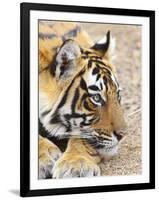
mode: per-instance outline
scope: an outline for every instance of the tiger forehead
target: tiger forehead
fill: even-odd
[[[108,74],[111,69],[112,68],[108,65],[110,64],[105,63],[102,58],[101,56],[100,58],[100,56],[96,54],[96,52],[89,50],[85,50],[81,49],[82,56],[80,57],[83,59],[89,60],[88,61],[88,67],[90,67],[90,68],[95,65],[96,66],[101,69],[103,69],[103,70],[99,72],[103,72],[103,73],[107,71],[108,71]]]
[[[93,51],[89,50],[85,50],[81,48],[82,58],[85,59],[91,59],[89,58],[93,59],[97,59],[101,60],[103,59],[99,56]]]
[[[94,52],[87,50],[84,51],[82,51],[82,57],[87,63],[86,71],[89,70],[87,71],[91,70],[91,74],[96,77],[96,81],[98,81],[101,77],[103,80],[105,85],[109,84],[112,90],[118,90],[119,86],[119,84],[109,64],[105,63],[101,57],[99,56]]]
[[[103,78],[106,82],[107,77],[109,77],[109,80],[111,78],[112,74],[112,72],[109,66],[105,64],[100,57],[98,57],[95,59],[94,60],[94,55],[92,60],[92,57],[89,57],[87,63],[88,61],[87,66],[87,70],[91,70],[92,74],[93,75],[97,76],[97,81],[99,78]],[[101,60],[97,60],[100,59],[101,59]]]

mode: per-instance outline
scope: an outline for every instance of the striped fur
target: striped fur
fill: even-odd
[[[102,158],[110,156],[116,153],[118,143],[120,138],[124,135],[125,123],[122,110],[120,103],[119,84],[112,68],[112,66],[107,57],[111,40],[110,35],[108,31],[106,44],[94,44],[86,32],[81,28],[79,24],[69,23],[41,21],[39,24],[39,117],[41,122],[50,135],[59,138],[71,138],[65,153],[57,162],[53,168],[53,178],[61,178],[61,173],[66,174],[62,170],[66,170],[63,163],[63,156],[72,159],[70,156],[78,151],[74,144],[82,146],[83,152],[89,164],[99,162]],[[100,174],[98,168],[93,164],[96,174]],[[75,154],[75,160],[81,160],[76,156]],[[61,172],[59,172],[60,165],[61,167]],[[45,177],[43,174],[41,177]]]

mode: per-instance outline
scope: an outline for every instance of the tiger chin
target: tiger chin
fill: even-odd
[[[113,55],[113,51],[115,46],[115,40],[108,31],[105,37],[95,44],[86,32],[81,28],[79,24],[71,23],[55,23],[51,26],[49,23],[41,22],[39,25],[39,119],[45,129],[49,134],[49,137],[42,137],[39,132],[39,179],[44,179],[49,177],[56,178],[85,177],[101,176],[101,171],[99,165],[102,161],[108,160],[117,154],[118,145],[122,139],[126,134],[126,125],[122,108],[120,102],[121,98],[120,93],[120,87],[116,76],[114,67],[111,63]],[[59,139],[68,138],[66,150],[62,152],[58,146],[49,140],[50,136]]]

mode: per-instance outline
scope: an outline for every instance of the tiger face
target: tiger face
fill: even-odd
[[[97,50],[97,46],[87,49],[80,47],[78,43],[74,40],[66,40],[57,51],[48,69],[43,71],[40,76],[40,105],[39,110],[41,122],[50,133],[52,135],[59,137],[67,137],[74,136],[87,139],[90,144],[96,148],[101,155],[107,153],[111,155],[116,152],[118,143],[125,134],[125,129],[126,125],[120,103],[120,88],[116,77],[110,65],[107,60],[103,58]]]

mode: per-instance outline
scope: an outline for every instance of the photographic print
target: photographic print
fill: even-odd
[[[46,178],[50,177],[55,178],[90,177],[102,175],[121,175],[140,174],[142,171],[141,162],[141,153],[142,149],[141,140],[141,26],[129,25],[106,24],[52,21],[39,21],[39,117],[41,125],[45,128],[39,139],[39,178]],[[50,142],[53,136],[53,143]],[[42,132],[41,128],[38,133]],[[62,149],[65,144],[65,149]],[[67,138],[67,140],[61,140]]]
[[[154,48],[151,38],[154,33],[154,11],[137,11],[127,10],[127,15],[123,15],[116,9],[103,9],[100,13],[97,9],[82,7],[84,11],[78,7],[65,6],[38,4],[25,4],[20,5],[23,11],[22,22],[22,40],[21,44],[23,48],[22,63],[22,70],[23,88],[21,100],[24,105],[25,102],[31,106],[23,108],[22,114],[23,118],[22,125],[21,152],[21,196],[86,192],[94,192],[130,189],[154,188],[154,141],[154,128],[150,127],[150,113],[153,120],[153,107],[149,108],[150,100],[154,102],[154,79],[154,53]],[[28,162],[24,161],[23,155],[28,157]],[[24,134],[24,126],[29,131]],[[24,112],[26,108],[28,113],[26,117]],[[29,48],[25,49],[24,43]],[[152,88],[150,97],[150,86]],[[24,100],[24,89],[26,98]],[[28,30],[28,35],[24,30]]]

